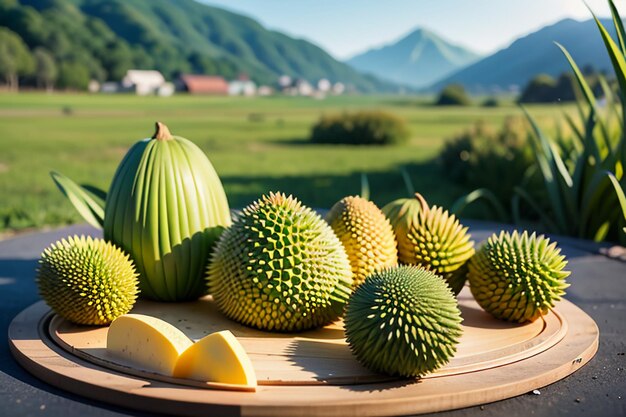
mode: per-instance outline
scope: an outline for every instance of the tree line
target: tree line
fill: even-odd
[[[155,69],[161,71],[165,77],[172,79],[180,73],[205,73],[218,74],[228,78],[235,78],[239,71],[234,63],[222,58],[218,59],[195,52],[182,51],[172,46],[154,42],[145,44],[131,44],[117,35],[101,20],[79,12],[62,1],[48,0],[51,6],[41,11],[29,6],[25,6],[14,0],[0,0],[0,79],[11,89],[17,89],[19,85],[50,89],[54,88],[85,90],[91,80],[103,81],[120,81],[128,69]]]

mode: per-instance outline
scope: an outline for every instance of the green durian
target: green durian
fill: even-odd
[[[295,198],[279,193],[271,193],[243,209],[242,213],[222,235],[213,254],[207,277],[209,290],[220,310],[228,317],[243,324],[263,330],[288,332],[305,330],[327,324],[338,317],[351,292],[352,276],[347,255],[341,243],[327,223],[316,213],[303,205]]]
[[[565,289],[570,285],[564,281],[571,273],[563,270],[568,263],[555,244],[543,236],[529,235],[525,230],[521,235],[516,231],[511,234],[507,232],[492,235],[470,260],[468,277],[471,291],[479,305],[496,318],[513,322],[520,322],[532,321],[547,313],[565,293]]]
[[[333,206],[325,218],[337,236],[341,241],[348,255],[353,275],[354,285],[356,286],[362,283],[366,277],[375,271],[388,267],[394,266],[398,264],[397,247],[394,232],[388,220],[378,207],[372,202],[357,196],[350,196],[342,199]]]
[[[449,288],[442,279],[431,271],[415,266],[401,266],[383,270],[370,275],[355,291],[351,297],[346,308],[344,324],[347,341],[352,351],[362,364],[373,371],[394,376],[415,377],[431,372],[446,364],[455,353],[462,331],[460,324],[462,320],[457,301]]]
[[[398,256],[400,263],[421,266],[431,270],[443,277],[456,295],[460,292],[466,282],[467,262],[474,253],[474,242],[470,240],[471,235],[467,233],[467,227],[463,227],[455,216],[436,206],[430,207],[422,196],[416,192],[415,198],[397,200],[383,207],[382,211],[386,214],[394,228],[398,245]]]
[[[42,252],[36,279],[41,297],[57,314],[74,323],[84,325],[107,325],[116,318],[129,312],[135,303],[139,289],[138,275],[133,264],[128,255],[112,244],[100,239],[82,236],[73,236],[54,243]]]

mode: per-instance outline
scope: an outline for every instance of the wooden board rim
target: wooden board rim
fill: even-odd
[[[214,392],[147,380],[107,370],[70,355],[50,341],[40,338],[38,328],[41,320],[48,310],[43,302],[36,303],[16,316],[9,328],[9,341],[11,352],[19,363],[39,378],[56,386],[87,397],[139,410],[186,415],[205,415],[212,413],[223,415],[256,415],[263,416],[304,415],[337,416],[349,414],[366,416],[414,414],[447,410],[485,403],[515,396],[552,383],[574,372],[590,360],[597,350],[599,333],[596,324],[588,315],[568,301],[562,301],[557,308],[571,324],[565,337],[553,347],[529,358],[498,367],[461,375],[424,379],[417,383],[402,381],[354,386],[349,388],[334,386],[309,386],[305,387],[283,386],[262,387],[255,393],[229,392]]]
[[[341,320],[324,328],[293,334],[280,334],[259,331],[228,320],[217,310],[210,296],[194,302],[169,304],[141,301],[136,304],[134,311],[163,319],[180,328],[190,338],[197,338],[208,332],[229,329],[233,332],[246,349],[256,371],[259,385],[346,385],[384,382],[397,379],[369,371],[359,363],[351,352],[345,340]],[[480,308],[466,287],[459,295],[459,304],[464,318],[463,331],[457,353],[447,365],[427,375],[423,379],[462,374],[500,366],[535,355],[553,346],[561,340],[567,332],[567,321],[556,311],[552,311],[533,323],[522,324],[508,323],[494,319]],[[106,327],[77,326],[56,315],[49,322],[48,333],[42,332],[42,337],[49,337],[69,353],[100,366],[136,376],[198,387],[236,389],[241,387],[176,379],[157,374],[152,371],[135,367],[112,356],[106,351]]]

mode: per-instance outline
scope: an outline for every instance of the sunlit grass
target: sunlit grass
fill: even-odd
[[[58,94],[21,93],[0,95],[0,229],[29,227],[80,221],[78,216],[57,190],[47,174],[51,170],[58,170],[80,183],[89,183],[106,189],[119,162],[130,145],[139,139],[150,136],[156,119],[165,122],[173,133],[191,139],[206,152],[222,179],[232,207],[242,207],[264,192],[278,190],[293,194],[313,207],[328,207],[342,196],[359,192],[361,171],[370,177],[372,199],[380,205],[405,194],[398,167],[407,166],[417,188],[432,202],[446,205],[467,191],[445,180],[436,164],[432,163],[445,139],[468,127],[479,118],[497,126],[508,116],[522,113],[511,101],[499,107],[438,108],[430,105],[428,99],[378,96],[354,96],[334,97],[323,100],[288,97],[251,98],[177,96],[166,98],[118,95]],[[411,128],[411,138],[406,145],[385,147],[309,145],[307,141],[310,127],[324,112],[350,111],[356,109],[384,109],[405,118]],[[553,120],[570,107],[554,106],[534,106],[529,109],[548,130]]]

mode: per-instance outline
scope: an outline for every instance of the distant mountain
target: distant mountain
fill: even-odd
[[[554,43],[556,41],[566,47],[580,68],[590,65],[599,71],[610,71],[611,65],[596,24],[593,20],[581,21],[565,19],[516,40],[509,46],[457,72],[434,84],[430,89],[437,90],[450,83],[460,83],[473,92],[486,92],[496,90],[506,90],[513,86],[523,87],[533,78],[540,73],[556,76],[570,69],[568,62]],[[614,34],[612,21],[608,19],[600,20],[610,32]]]
[[[380,48],[370,50],[355,56],[346,62],[350,65],[360,71],[402,84],[406,84],[416,87],[424,87],[477,60],[479,55],[474,52],[460,46],[452,44],[426,29],[417,29],[398,41]]]
[[[251,18],[189,0],[0,0],[0,24],[21,36],[30,48],[43,47],[50,51],[59,62],[75,61],[88,70],[93,78],[115,80],[127,69],[132,67],[160,69],[168,78],[179,72],[211,72],[234,77],[241,72],[247,73],[254,80],[265,83],[273,82],[282,74],[315,82],[321,78],[352,85],[364,93],[397,88],[372,76],[364,75],[334,58],[314,44],[267,29]]]

